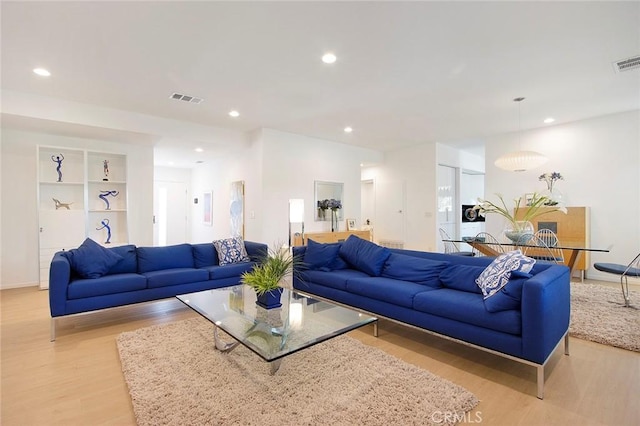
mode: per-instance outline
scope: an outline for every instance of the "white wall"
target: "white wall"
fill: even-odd
[[[98,140],[67,137],[41,133],[17,131],[1,128],[2,195],[1,216],[2,239],[0,288],[6,288],[37,284],[39,279],[37,192],[37,145],[46,145],[127,154],[127,168],[129,199],[128,197],[129,233],[131,243],[139,245],[152,245],[153,148]]]
[[[250,196],[247,188],[247,197],[262,224],[262,232],[255,238],[270,245],[288,242],[288,200],[292,198],[304,198],[305,212],[305,232],[330,231],[330,222],[315,221],[314,192],[314,184],[316,180],[344,183],[343,218],[359,218],[361,198],[361,163],[381,162],[382,157],[381,153],[369,149],[268,129],[263,129],[259,138],[254,139],[254,149],[261,151],[261,195],[259,199]],[[340,225],[341,231],[346,229],[344,220]]]
[[[637,188],[640,187],[640,115],[639,110],[523,132],[519,143],[517,134],[507,134],[488,138],[486,142],[486,157],[485,196],[491,199],[495,193],[502,193],[506,200],[517,198],[525,193],[546,188],[545,184],[537,179],[541,173],[554,171],[559,172],[565,177],[555,185],[563,193],[567,206],[589,206],[591,213],[591,246],[598,248],[606,248],[613,245],[610,253],[591,253],[591,264],[598,262],[628,263],[640,250],[640,194]],[[518,173],[503,171],[493,165],[494,160],[505,152],[526,149],[538,151],[548,156],[550,161],[539,169]],[[502,226],[502,219],[489,215],[487,219],[487,232],[500,233]],[[586,272],[589,277],[600,279],[612,279],[612,275],[599,273],[592,268]]]

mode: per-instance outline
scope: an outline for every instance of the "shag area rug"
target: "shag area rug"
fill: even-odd
[[[569,332],[570,336],[638,352],[640,348],[640,310],[621,306],[624,301],[621,290],[622,289],[600,285],[571,282],[571,319]],[[640,307],[640,293],[631,290],[631,304]]]
[[[463,419],[465,413],[477,405],[478,400],[472,393],[461,387],[347,336],[339,336],[286,357],[275,375],[269,375],[269,365],[242,345],[227,354],[214,349],[212,325],[204,319],[195,318],[173,323],[145,328],[121,334],[117,341],[123,372],[130,391],[137,423],[141,425],[329,425],[452,424]],[[223,335],[228,342],[232,339]]]

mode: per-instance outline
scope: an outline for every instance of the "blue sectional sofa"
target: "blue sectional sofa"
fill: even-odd
[[[213,243],[193,244],[183,244],[161,247],[137,247],[133,245],[120,246],[107,249],[88,239],[77,249],[55,253],[51,263],[49,286],[49,295],[51,318],[51,341],[55,340],[56,330],[56,319],[69,315],[176,296],[176,295],[239,284],[242,273],[253,268],[255,261],[267,253],[267,244],[231,239],[218,241],[227,242],[233,240],[244,250],[229,251],[224,245],[216,247]]]
[[[300,270],[294,277],[293,286],[299,291],[343,304],[373,315],[401,323],[537,367],[537,396],[542,399],[544,382],[544,366],[563,338],[568,355],[568,332],[570,312],[570,276],[568,267],[529,259],[516,252],[497,258],[459,256],[398,249],[388,249],[351,236],[344,243],[320,244],[310,241],[308,247],[294,247],[294,254],[304,260],[308,269]],[[475,281],[480,280],[484,290]]]

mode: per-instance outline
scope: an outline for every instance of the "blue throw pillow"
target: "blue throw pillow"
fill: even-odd
[[[87,238],[77,249],[72,249],[66,252],[65,255],[69,261],[73,270],[81,277],[93,279],[98,278],[105,274],[114,266],[124,258],[112,251],[103,247],[91,239]]]
[[[441,272],[449,265],[449,262],[443,261],[438,261],[417,257],[402,254],[392,253],[386,261],[381,276],[389,278],[412,282],[433,287],[440,287],[439,277]]]
[[[482,292],[475,280],[476,280],[485,268],[481,266],[477,266],[457,264],[452,264],[443,269],[439,276],[439,280],[443,287],[469,292],[482,294]]]
[[[492,296],[508,283],[513,271],[517,271],[525,273],[530,272],[536,262],[534,259],[524,256],[518,249],[507,253],[501,254],[489,265],[485,269],[476,280],[476,283],[481,289],[485,299]]]
[[[123,259],[118,262],[112,267],[108,271],[107,275],[124,273],[137,273],[137,260],[136,245],[125,245],[123,246],[118,246],[107,249],[123,257]]]
[[[219,265],[222,266],[224,265],[251,261],[247,253],[242,237],[234,237],[232,238],[217,240],[213,241],[213,245],[214,245],[218,254]]]
[[[515,274],[512,279],[508,281],[508,283],[490,297],[484,299],[484,304],[487,311],[493,313],[502,311],[519,309],[521,305],[522,293],[523,284],[527,281],[527,278],[515,278]]]
[[[340,256],[347,262],[355,268],[372,276],[380,276],[382,270],[386,261],[391,254],[390,250],[384,247],[379,246],[369,241],[367,241],[354,235],[350,235],[342,244],[339,251]]]
[[[340,243],[325,244],[319,243],[312,240],[308,240],[307,247],[305,252],[303,261],[309,269],[329,269],[334,262],[338,254],[340,247]]]

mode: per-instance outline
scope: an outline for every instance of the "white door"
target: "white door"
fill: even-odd
[[[453,167],[442,165],[438,165],[437,180],[437,203],[438,227],[444,229],[451,238],[458,238],[458,223],[461,219],[457,201],[457,176],[458,170]],[[441,240],[438,238],[438,252],[444,252],[444,246]]]
[[[403,181],[377,181],[375,185],[375,204],[376,222],[373,223],[375,235],[375,240],[380,244],[392,243],[396,246],[403,246],[405,239],[404,235],[405,209],[405,185]]]
[[[188,191],[187,184],[182,182],[154,181],[154,246],[164,246],[188,242]]]

